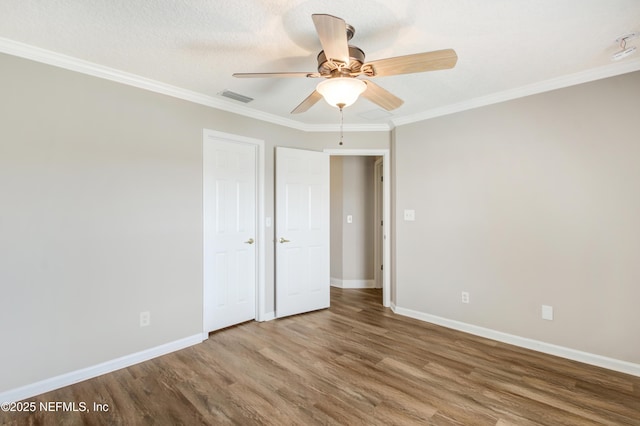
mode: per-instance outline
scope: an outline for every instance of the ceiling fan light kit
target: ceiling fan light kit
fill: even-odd
[[[317,85],[316,89],[323,97],[328,104],[334,107],[343,108],[352,105],[366,89],[367,85],[361,80],[350,77],[338,77],[325,80],[321,82]]]
[[[400,107],[404,103],[401,99],[369,80],[360,80],[360,76],[371,78],[454,68],[458,57],[453,49],[435,51],[382,59],[365,63],[365,54],[360,48],[348,44],[356,30],[342,19],[328,14],[313,14],[312,18],[323,50],[317,56],[317,72],[280,72],[258,73],[233,73],[234,78],[263,78],[270,77],[285,78],[290,77],[325,78],[308,97],[303,100],[291,113],[295,114],[304,112],[323,98],[332,106],[342,109],[354,103],[360,95],[387,111]]]

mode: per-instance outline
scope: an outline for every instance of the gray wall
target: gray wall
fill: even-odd
[[[393,147],[395,208],[395,304],[404,308],[630,362],[640,363],[640,340],[638,336],[640,288],[640,134],[637,123],[640,106],[640,72],[629,74],[395,128]],[[541,320],[541,304],[554,306],[555,321]],[[416,222],[402,221],[403,209],[416,209]],[[470,291],[471,304],[461,304],[460,291]]]
[[[343,156],[331,156],[330,161],[330,274],[331,278],[342,279],[343,275],[343,224],[345,221],[343,215]]]
[[[360,157],[348,156],[343,158],[343,222],[343,280],[374,280],[374,236],[373,232],[374,226],[374,165],[376,157]],[[350,225],[346,223],[346,215],[353,215],[353,221]]]
[[[1,392],[201,333],[202,325],[202,133],[205,128],[266,140],[266,216],[274,217],[273,176],[274,146],[285,146],[316,150],[337,147],[337,133],[305,133],[100,79],[6,55],[0,54],[0,273],[0,331],[2,338],[0,385]],[[389,135],[385,132],[349,134],[347,148],[389,148]],[[267,311],[274,309],[273,263],[273,244],[267,244]],[[139,328],[139,312],[151,311],[151,327]],[[267,229],[267,241],[273,241],[273,227]]]
[[[331,277],[340,280],[374,280],[374,164],[377,157],[369,156],[332,156],[331,162]],[[347,215],[352,215],[353,223],[347,223]]]

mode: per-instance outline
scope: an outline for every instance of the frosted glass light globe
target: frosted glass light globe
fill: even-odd
[[[339,108],[348,106],[354,103],[358,98],[361,93],[363,93],[367,86],[363,81],[355,78],[342,77],[328,79],[321,82],[317,85],[316,90],[322,95],[326,102],[332,106]]]

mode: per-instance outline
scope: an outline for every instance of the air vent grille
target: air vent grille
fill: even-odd
[[[236,93],[228,90],[224,90],[221,94],[222,96],[238,101],[245,103],[248,103],[254,100],[253,98]]]

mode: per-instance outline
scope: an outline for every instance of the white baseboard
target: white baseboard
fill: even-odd
[[[640,364],[633,363],[602,356],[543,342],[473,325],[428,314],[421,312],[399,307],[392,303],[391,309],[397,314],[409,317],[460,331],[536,351],[620,372],[640,377]]]
[[[269,312],[264,314],[262,319],[260,320],[261,322],[274,320],[276,317],[275,312]]]
[[[344,280],[332,277],[330,280],[330,285],[334,287],[349,289],[376,288],[374,280]]]
[[[0,402],[15,402],[83,381],[133,365],[191,346],[201,343],[204,336],[200,333],[195,335],[171,342],[145,350],[108,361],[89,367],[78,370],[0,393]]]

